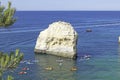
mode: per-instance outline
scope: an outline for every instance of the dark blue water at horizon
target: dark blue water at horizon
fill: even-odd
[[[18,11],[15,16],[17,17],[17,20],[15,24],[9,28],[8,29],[4,29],[4,28],[0,29],[0,50],[6,52],[8,52],[14,50],[18,48],[23,52],[25,57],[24,56],[25,63],[21,63],[19,67],[15,70],[11,72],[5,73],[6,74],[10,73],[11,74],[15,77],[15,80],[118,80],[120,77],[120,46],[118,42],[118,38],[120,34],[120,12],[118,11]],[[48,25],[56,21],[63,21],[71,23],[73,25],[75,30],[77,31],[79,36],[78,40],[77,51],[78,59],[76,60],[77,61],[64,58],[63,59],[63,63],[61,67],[58,62],[55,61],[59,58],[59,57],[48,55],[38,55],[34,54],[34,47],[38,36],[40,31],[41,31],[48,27]],[[17,74],[21,71],[21,69],[25,67],[28,67],[27,74],[21,75]],[[48,66],[52,66],[54,70],[50,71],[46,71],[44,68]],[[81,59],[85,56],[83,55],[91,55],[90,59]],[[70,71],[70,70],[73,66],[77,66],[77,71]],[[86,29],[92,29],[92,32],[86,32]]]

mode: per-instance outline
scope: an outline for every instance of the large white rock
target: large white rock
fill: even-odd
[[[77,33],[73,28],[71,24],[66,22],[58,21],[60,22],[55,22],[49,25],[49,27],[43,31],[41,31],[37,39],[36,45],[35,48],[34,52],[35,51],[37,53],[42,53],[51,54],[64,57],[72,58],[76,58],[77,53],[76,52],[76,47],[78,34]]]
[[[120,37],[119,35],[118,41],[120,44]]]

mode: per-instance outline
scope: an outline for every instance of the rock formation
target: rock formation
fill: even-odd
[[[60,22],[55,22],[49,25],[49,27],[43,31],[41,31],[37,39],[37,40],[35,48],[35,53],[43,53],[56,55],[58,56],[71,58],[75,59],[77,54],[76,52],[77,52],[76,48],[78,34],[77,33],[73,28],[71,24],[66,22],[58,21]]]
[[[118,41],[120,44],[120,37],[119,35]]]

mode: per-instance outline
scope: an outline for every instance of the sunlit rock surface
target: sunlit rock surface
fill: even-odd
[[[55,22],[49,25],[49,27],[43,31],[41,31],[38,37],[36,43],[34,52],[35,51],[37,53],[42,53],[51,54],[64,57],[72,58],[76,58],[77,53],[76,52],[76,48],[78,35],[76,31],[75,31],[70,23],[59,21],[60,22]]]

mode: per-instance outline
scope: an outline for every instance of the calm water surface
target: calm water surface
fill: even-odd
[[[51,11],[35,12],[29,11],[24,12],[20,11],[22,12],[17,12],[15,16],[19,19],[17,21],[11,28],[5,29],[0,29],[0,50],[6,52],[8,52],[14,50],[18,47],[24,54],[24,63],[21,62],[19,67],[16,69],[12,71],[10,71],[4,74],[10,74],[14,76],[16,80],[119,80],[120,78],[120,46],[118,43],[118,37],[120,34],[120,12],[94,12],[96,11],[90,12],[80,12],[75,11],[77,12],[68,11],[70,12],[58,11]],[[34,48],[37,37],[38,36],[40,31],[48,27],[49,24],[55,21],[60,21],[58,20],[69,22],[72,24],[79,35],[78,44],[77,48],[78,58],[76,61],[64,58],[62,58],[63,62],[64,63],[60,64],[56,61],[60,58],[59,57],[48,55],[35,55],[34,52]],[[25,67],[29,68],[29,70],[26,70],[27,74],[21,75],[17,74]],[[47,67],[48,66],[52,66],[53,70],[52,71],[48,71],[43,68]],[[83,59],[84,55],[91,55],[90,59]],[[77,68],[77,71],[73,71],[69,70],[74,66],[78,67]],[[86,29],[92,29],[92,32],[86,32]]]

